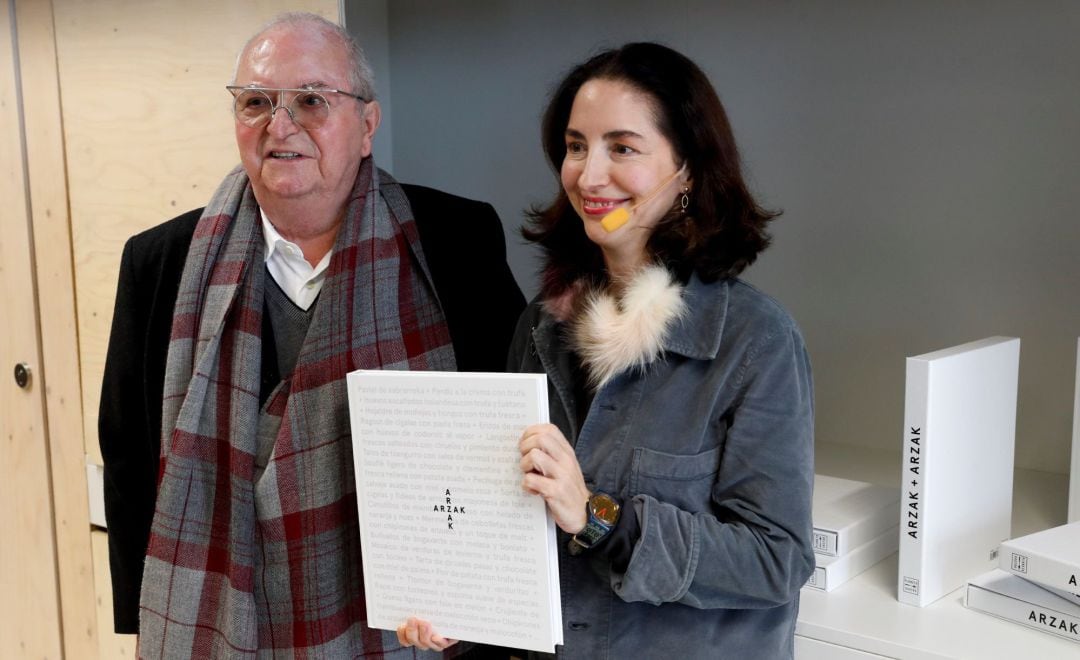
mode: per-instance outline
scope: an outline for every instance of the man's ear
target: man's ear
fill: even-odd
[[[381,107],[378,102],[374,100],[364,104],[362,115],[364,130],[364,134],[362,142],[362,156],[366,157],[371,154],[373,138],[381,122]]]

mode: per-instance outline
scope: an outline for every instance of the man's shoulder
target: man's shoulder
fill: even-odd
[[[159,278],[172,279],[174,275],[178,279],[183,268],[197,223],[202,214],[202,209],[194,209],[136,234],[129,239],[125,245],[123,262],[141,282],[144,278]]]
[[[432,188],[410,184],[400,184],[407,198],[429,262],[439,260],[441,255],[452,256],[456,264],[465,252],[476,255],[483,259],[505,255],[504,235],[501,222],[495,210],[489,203],[469,199]]]
[[[437,215],[449,209],[456,210],[468,209],[472,207],[478,210],[491,207],[488,203],[463,197],[425,186],[413,184],[402,183],[401,186],[407,197],[416,219],[421,222],[429,218],[433,213]]]
[[[156,252],[165,252],[176,249],[181,249],[186,253],[198,221],[204,209],[198,208],[189,211],[138,233],[131,237],[128,242],[133,249],[139,252],[151,251]]]

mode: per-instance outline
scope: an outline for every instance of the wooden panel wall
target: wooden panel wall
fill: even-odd
[[[85,454],[100,462],[96,431],[98,400],[121,250],[126,237],[193,207],[204,205],[223,174],[237,163],[228,95],[223,86],[230,81],[236,52],[249,35],[278,12],[306,9],[338,21],[338,0],[190,0],[181,3],[159,0],[14,0],[22,37],[20,55],[26,93],[34,102],[26,123],[37,275],[39,279],[44,363],[53,367],[46,398],[51,434],[52,481],[65,656],[74,658],[131,656],[134,638],[113,636],[105,542],[99,535],[91,550],[83,463]]]
[[[83,395],[83,416],[87,453],[100,460],[96,429],[100,382],[112,313],[119,260],[124,241],[133,234],[207,202],[223,175],[239,162],[234,143],[230,98],[223,86],[230,83],[236,55],[246,38],[280,11],[311,11],[336,21],[339,11],[337,0],[193,0],[54,0],[57,50],[66,145]]]
[[[16,0],[16,6],[30,206],[42,356],[42,377],[45,393],[56,561],[55,570],[59,581],[64,653],[69,657],[94,658],[97,650],[91,549],[88,534],[88,500],[86,488],[77,330],[69,217],[52,7],[48,0]]]
[[[0,215],[0,290],[4,290],[4,311],[0,329],[0,527],[6,537],[0,541],[0,584],[4,585],[0,605],[0,658],[57,658],[61,653],[60,616],[45,413],[44,384],[36,299],[32,241],[23,140],[20,128],[20,110],[16,48],[17,34],[9,0],[0,0],[0,200],[4,200]],[[12,376],[15,363],[26,363],[32,371],[28,386],[19,389]]]

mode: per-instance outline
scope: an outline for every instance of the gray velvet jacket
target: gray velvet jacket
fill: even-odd
[[[560,567],[565,645],[557,649],[563,658],[682,658],[791,659],[800,588],[812,572],[813,394],[810,364],[799,329],[778,303],[737,278],[705,284],[693,276],[683,293],[689,312],[665,340],[665,355],[644,371],[619,374],[596,393],[582,428],[578,428],[571,355],[563,337],[562,326],[534,300],[521,317],[510,351],[510,370],[548,373],[551,419],[573,444],[589,489],[613,493],[624,502],[624,515],[637,513],[641,529],[625,574],[617,574],[602,556],[571,557],[566,551],[567,534],[560,532]]]

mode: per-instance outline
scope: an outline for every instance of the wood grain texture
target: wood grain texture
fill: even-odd
[[[108,573],[91,559],[108,562],[101,540],[91,553],[83,463],[85,454],[100,463],[97,433],[97,412],[121,250],[127,237],[192,208],[205,205],[223,175],[238,163],[229,98],[223,86],[231,80],[236,52],[257,28],[281,11],[307,10],[337,21],[337,0],[193,0],[181,3],[159,0],[57,0],[19,3],[19,20],[35,35],[24,56],[23,67],[33,66],[35,113],[31,157],[34,172],[39,173],[35,198],[35,231],[46,239],[39,246],[39,276],[48,280],[49,309],[43,333],[47,362],[66,367],[67,381],[49,399],[50,421],[57,421],[53,472],[64,475],[65,487],[57,486],[57,533],[61,552],[60,572],[66,656],[81,658],[134,657],[133,637],[112,634],[111,593]]]
[[[35,267],[41,323],[42,379],[44,384],[52,480],[53,509],[64,650],[66,658],[93,658],[97,656],[96,618],[90,552],[88,499],[86,486],[81,391],[78,373],[79,355],[65,163],[51,1],[17,2],[16,13],[24,106],[24,122]]]
[[[66,150],[83,390],[82,402],[87,453],[100,461],[96,429],[99,394],[121,251],[126,238],[192,208],[205,205],[222,177],[239,162],[234,141],[230,99],[224,87],[231,81],[236,55],[248,37],[280,11],[310,11],[338,21],[337,0],[187,1],[55,0],[56,39]]]
[[[0,583],[4,586],[0,603],[0,658],[61,658],[60,617],[44,395],[31,235],[27,199],[27,179],[20,122],[17,63],[14,56],[16,39],[9,0],[0,0],[0,199],[4,200],[0,244],[0,287],[4,294],[4,319],[0,328],[0,504],[0,527],[6,537],[0,542]],[[15,363],[24,362],[32,369],[28,387],[18,388],[12,375]]]

